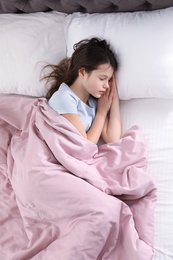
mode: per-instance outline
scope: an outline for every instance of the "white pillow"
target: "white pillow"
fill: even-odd
[[[54,12],[45,13],[41,12],[40,13],[24,14],[1,14],[0,17],[0,93],[11,93],[35,96],[44,96],[46,91],[45,84],[46,81],[40,81],[42,68],[48,63],[57,63],[66,56],[66,47],[63,28],[66,15],[62,13]]]
[[[113,50],[117,53],[120,65],[117,75],[117,82],[119,94],[121,99],[141,98],[149,97],[160,98],[173,98],[173,7],[165,9],[147,12],[124,13],[94,14],[90,14],[74,13],[66,18],[65,34],[67,45],[67,55],[71,56],[73,49],[73,44],[85,38],[97,37],[104,38],[109,42]]]

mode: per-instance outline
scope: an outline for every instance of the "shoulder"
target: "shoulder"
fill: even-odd
[[[53,94],[49,100],[48,103],[51,104],[53,102],[61,102],[65,99],[66,101],[66,99],[70,99],[75,100],[75,95],[74,97],[73,93],[68,86],[64,83],[62,83],[57,91],[53,93]]]
[[[60,87],[52,96],[49,100],[48,103],[53,109],[59,113],[63,114],[64,113],[77,113],[77,107],[78,101],[73,93],[68,86],[64,83],[62,83]]]

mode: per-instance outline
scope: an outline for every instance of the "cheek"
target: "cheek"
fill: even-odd
[[[102,88],[103,84],[103,81],[99,80],[98,79],[96,83],[95,86],[96,84],[96,89],[98,89]]]
[[[97,81],[95,80],[91,85],[93,91],[95,91],[99,90],[101,86],[99,81]]]
[[[101,83],[100,79],[94,78],[89,78],[88,81],[88,86],[87,87],[89,91],[94,93],[96,91],[100,90],[100,89],[102,86],[102,81]]]

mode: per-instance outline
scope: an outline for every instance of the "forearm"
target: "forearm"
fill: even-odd
[[[118,141],[121,137],[122,131],[122,125],[120,111],[119,100],[118,98],[113,100],[111,108],[108,116],[104,126],[103,128],[102,135],[103,140],[107,143]]]
[[[100,137],[105,123],[106,115],[105,113],[105,115],[100,113],[96,113],[96,115],[93,122],[91,127],[87,133],[87,139],[96,144],[97,144],[98,141]]]

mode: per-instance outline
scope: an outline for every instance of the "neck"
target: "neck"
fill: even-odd
[[[79,83],[77,79],[70,87],[70,88],[83,102],[87,104],[90,94],[86,91],[80,82]]]

